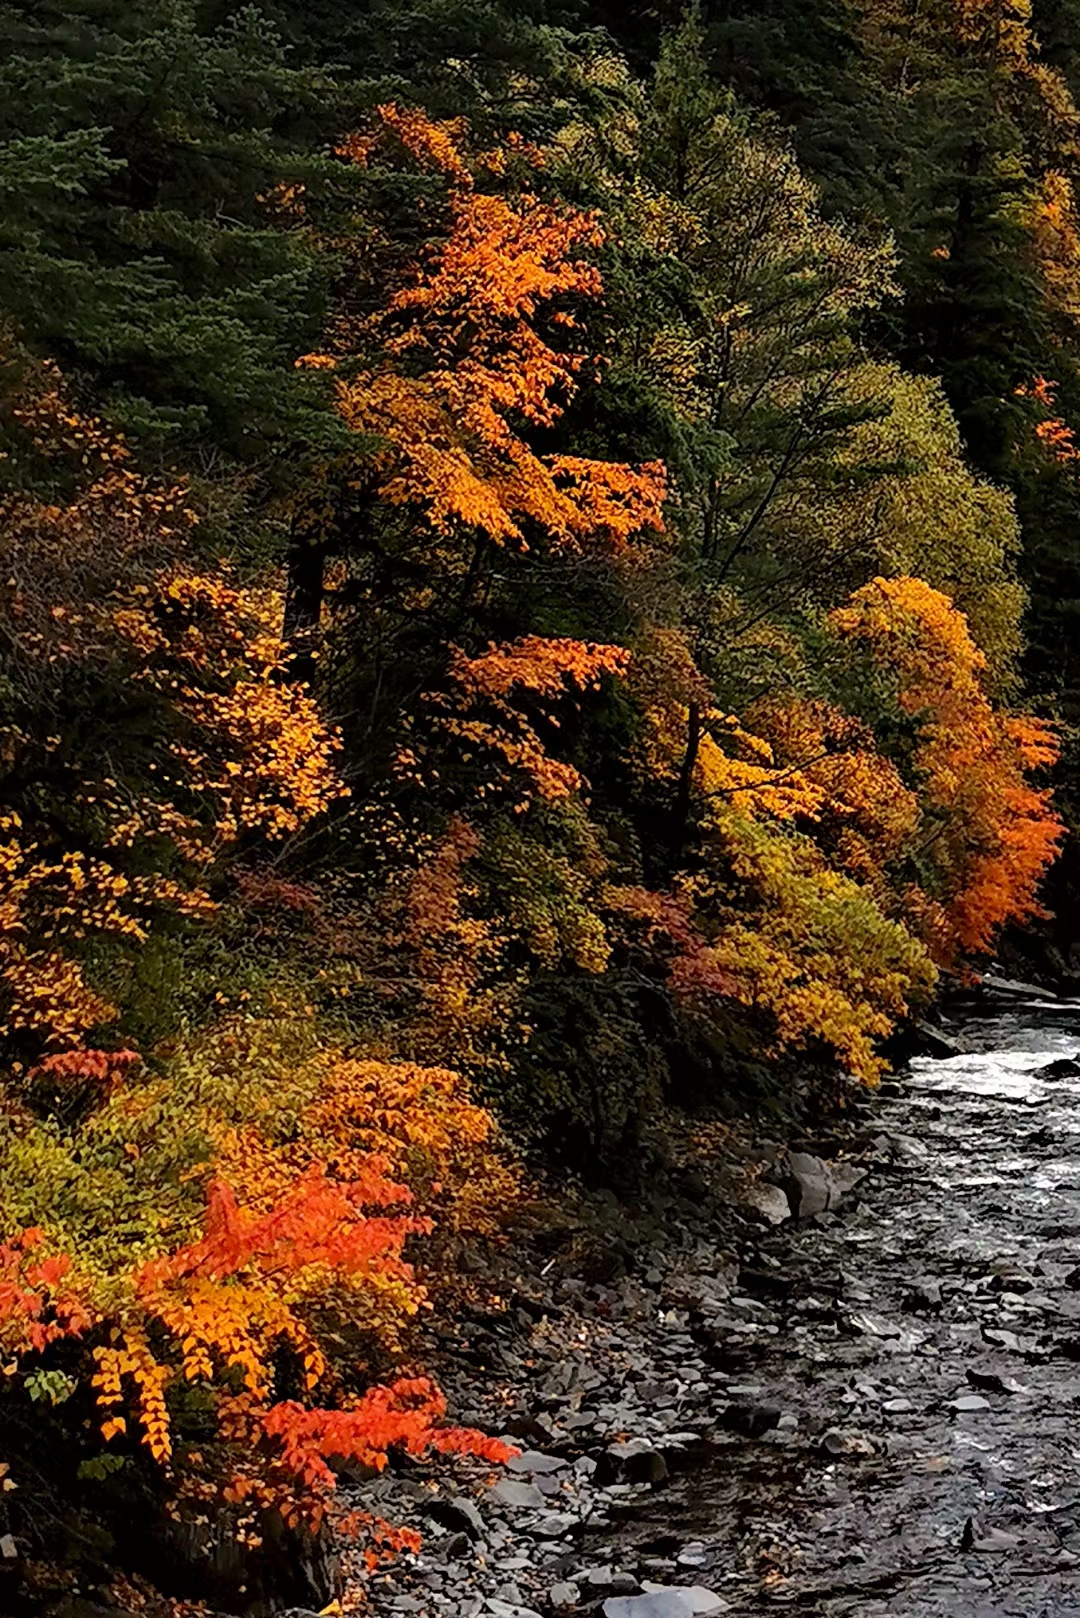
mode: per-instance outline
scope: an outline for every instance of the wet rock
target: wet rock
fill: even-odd
[[[759,1182],[748,1188],[743,1197],[743,1202],[746,1207],[770,1225],[777,1226],[787,1221],[793,1216],[788,1197],[780,1186]]]
[[[924,1020],[918,1020],[912,1025],[911,1054],[938,1060],[945,1060],[965,1053],[965,1047],[960,1040]]]
[[[521,1474],[550,1474],[568,1467],[570,1463],[567,1458],[544,1454],[533,1450],[527,1450],[505,1463],[510,1471]]]
[[[786,1188],[792,1213],[797,1219],[806,1219],[838,1207],[850,1192],[866,1176],[866,1170],[847,1163],[832,1163],[810,1153],[792,1151],[788,1156],[789,1176]]]
[[[989,1289],[994,1292],[1007,1292],[1020,1294],[1032,1291],[1036,1285],[1036,1278],[1018,1266],[1008,1263],[1002,1263],[996,1267],[988,1283]]]
[[[951,1409],[960,1414],[981,1412],[991,1409],[988,1399],[978,1394],[962,1394],[952,1399],[949,1403]]]
[[[624,1595],[638,1593],[642,1587],[636,1576],[624,1570],[618,1570],[613,1573],[612,1586],[613,1593]]]
[[[1028,1345],[1015,1333],[1006,1329],[986,1326],[981,1327],[981,1335],[987,1341],[1010,1352],[1021,1354],[1028,1352]]]
[[[899,1166],[913,1166],[924,1163],[929,1155],[927,1147],[917,1138],[906,1134],[895,1133],[875,1138],[874,1148],[880,1158],[884,1154],[892,1164]]]
[[[1010,998],[1037,999],[1051,999],[1055,997],[1051,989],[1026,981],[1011,979],[988,972],[981,978],[980,987],[984,993]]]
[[[1021,1542],[1018,1537],[1002,1530],[985,1526],[977,1516],[971,1516],[965,1523],[961,1541],[961,1550],[995,1554],[1007,1553],[1017,1548]]]
[[[448,1500],[434,1496],[427,1505],[428,1514],[443,1525],[456,1532],[466,1534],[471,1541],[483,1539],[486,1531],[484,1520],[474,1502],[463,1496]]]
[[[748,1401],[737,1401],[729,1406],[721,1415],[721,1423],[728,1430],[754,1440],[778,1426],[783,1413],[779,1406]]]
[[[1031,1391],[1015,1379],[995,1372],[984,1372],[970,1366],[966,1373],[967,1379],[972,1386],[985,1391],[1009,1394],[1024,1394]]]
[[[542,1509],[546,1502],[546,1497],[534,1483],[512,1479],[501,1479],[490,1491],[491,1497],[502,1505],[517,1509]]]
[[[533,1537],[550,1540],[563,1538],[581,1527],[581,1519],[572,1513],[564,1512],[562,1513],[553,1513],[545,1517],[531,1529]]]
[[[791,1296],[795,1286],[794,1279],[780,1271],[750,1268],[744,1268],[739,1270],[738,1279],[739,1288],[756,1298],[786,1300]]]
[[[884,1339],[898,1338],[902,1337],[902,1329],[899,1324],[882,1316],[868,1312],[857,1312],[849,1315],[847,1321],[850,1327],[858,1333]]]
[[[686,1545],[677,1554],[676,1559],[678,1566],[692,1568],[706,1568],[711,1567],[715,1559],[714,1553],[707,1549],[702,1541],[694,1541]]]
[[[943,1302],[940,1283],[925,1277],[915,1284],[905,1296],[903,1300],[903,1307],[919,1313],[934,1314],[940,1312]]]
[[[876,1454],[874,1443],[863,1434],[843,1431],[831,1428],[821,1439],[822,1450],[828,1457],[837,1458],[844,1456],[866,1457]]]
[[[611,1445],[598,1460],[595,1479],[598,1486],[605,1487],[616,1482],[660,1484],[669,1476],[668,1464],[663,1454],[645,1439],[635,1439]]]
[[[1035,1070],[1036,1076],[1043,1080],[1056,1080],[1080,1077],[1080,1058],[1059,1058]]]

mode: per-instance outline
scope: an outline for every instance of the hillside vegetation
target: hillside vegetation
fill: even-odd
[[[1005,928],[1045,915],[1042,883],[1077,811],[1080,393],[1079,10],[982,0],[718,3],[668,17],[596,4],[197,4],[192,0],[17,0],[0,8],[0,1098],[0,1515],[32,1561],[56,1550],[23,1501],[36,1491],[105,1513],[222,1519],[247,1550],[324,1529],[342,1462],[377,1471],[393,1450],[465,1449],[497,1461],[502,1446],[447,1424],[444,1398],[416,1364],[414,1321],[441,1299],[461,1244],[491,1238],[536,1169],[632,1177],[638,1144],[659,1105],[801,1114],[882,1077],[887,1039],[951,977],[979,969]],[[353,1522],[374,1559],[402,1547],[392,1524]],[[60,1440],[47,1463],[33,1453],[43,1421]]]

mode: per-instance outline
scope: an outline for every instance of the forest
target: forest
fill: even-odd
[[[1007,949],[1074,989],[1080,977],[1080,4],[1066,0],[459,0],[5,0],[0,22],[0,1524],[18,1568],[66,1565],[41,1497],[93,1513],[229,1514],[238,1541],[328,1532],[342,1459],[375,1475],[403,1452],[506,1458],[506,1445],[454,1418],[417,1356],[417,1325],[445,1307],[460,1249],[493,1239],[537,1182],[633,1187],[657,1117],[817,1118],[883,1077],[906,1028]],[[409,1534],[372,1512],[351,1524],[372,1564],[408,1550]],[[207,1611],[181,1581],[165,1591],[175,1615]],[[158,1611],[131,1568],[125,1610]],[[47,1468],[33,1457],[43,1425],[56,1439]]]

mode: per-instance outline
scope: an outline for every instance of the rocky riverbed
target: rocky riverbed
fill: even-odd
[[[1080,1064],[1080,1006],[1014,994],[971,1007],[957,1030],[969,1054],[919,1061],[831,1140],[807,1143],[803,1157],[777,1156],[739,1207],[704,1192],[682,1201],[655,1240],[612,1231],[610,1261],[584,1276],[557,1255],[521,1277],[503,1310],[462,1316],[439,1368],[459,1416],[505,1436],[523,1450],[502,1475],[471,1461],[419,1465],[363,1487],[363,1505],[423,1530],[424,1548],[385,1573],[353,1576],[375,1613],[454,1618],[527,1618],[577,1612],[624,1618],[766,1613],[787,1606],[803,1613],[1048,1618],[1080,1611]]]

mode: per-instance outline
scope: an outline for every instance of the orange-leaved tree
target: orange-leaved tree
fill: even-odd
[[[946,965],[964,954],[987,952],[1000,925],[1039,914],[1038,886],[1058,847],[1063,832],[1047,789],[1033,785],[1030,776],[1055,762],[1058,747],[1052,727],[1041,719],[994,708],[983,686],[985,658],[972,639],[965,620],[948,598],[916,578],[874,579],[829,616],[833,633],[844,642],[864,647],[900,711],[915,727],[910,762],[922,808],[922,825],[914,855],[925,873],[922,884],[938,909],[932,944]]]
[[[531,525],[561,545],[621,545],[645,528],[660,529],[665,470],[656,463],[637,469],[622,463],[535,451],[527,433],[552,426],[564,412],[583,369],[598,363],[587,349],[580,308],[602,296],[602,278],[587,254],[603,244],[598,216],[544,200],[530,188],[505,186],[508,164],[521,145],[477,153],[462,122],[435,124],[422,113],[385,105],[372,132],[344,147],[343,154],[365,165],[378,158],[437,173],[445,181],[447,218],[443,239],[399,268],[400,286],[374,316],[343,327],[343,337],[368,364],[340,381],[339,405],[350,428],[379,440],[373,468],[380,500],[419,508],[433,527],[445,533],[458,524],[498,543],[526,545]]]
[[[543,154],[511,138],[496,150],[480,151],[462,121],[435,122],[422,113],[385,105],[370,128],[341,147],[343,157],[363,167],[373,198],[365,250],[324,354],[307,355],[299,363],[333,368],[340,413],[357,446],[323,468],[319,496],[308,496],[295,510],[287,625],[299,649],[317,627],[327,597],[341,609],[338,623],[357,622],[380,672],[376,703],[398,688],[407,708],[418,695],[401,670],[412,669],[430,684],[442,675],[441,654],[457,643],[468,657],[491,641],[493,575],[508,555],[533,562],[599,558],[612,565],[632,556],[636,537],[662,533],[666,475],[658,461],[640,466],[565,452],[552,438],[583,377],[600,363],[587,342],[586,315],[603,291],[594,258],[603,236],[595,215],[539,195]],[[423,247],[378,198],[388,172],[401,185],[417,186],[416,209],[427,230]],[[544,654],[533,632],[514,655],[550,661],[562,654],[569,680],[585,652],[562,637]],[[348,663],[348,634],[341,635],[338,655]]]

